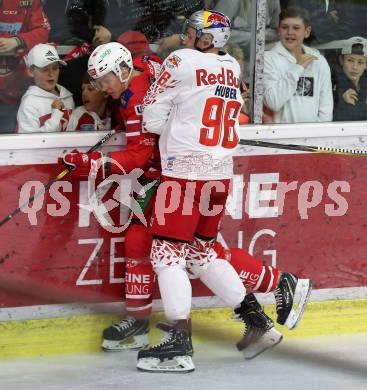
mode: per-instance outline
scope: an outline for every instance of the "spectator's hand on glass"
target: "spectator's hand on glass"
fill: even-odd
[[[344,101],[349,104],[356,105],[356,104],[358,100],[358,94],[354,89],[350,88],[344,92],[342,96]]]
[[[297,63],[298,64],[302,66],[306,69],[313,61],[319,59],[315,56],[310,54],[303,54],[298,58]]]
[[[330,17],[331,16],[335,23],[338,23],[339,22],[339,18],[337,14],[337,10],[332,10],[334,11],[329,12]]]
[[[112,35],[110,31],[105,27],[101,25],[96,25],[94,26],[95,32],[92,42],[93,44],[98,45],[104,44],[110,42],[111,40]]]
[[[64,104],[62,100],[60,99],[55,99],[52,104],[51,107],[54,109],[63,110],[64,108]]]
[[[13,51],[14,50],[18,47],[18,42],[16,38],[0,38],[0,53],[4,53]]]
[[[173,48],[175,50],[179,45],[181,41],[180,36],[179,34],[174,34],[170,36],[165,38],[162,38],[160,41],[159,51],[165,51],[171,48]]]

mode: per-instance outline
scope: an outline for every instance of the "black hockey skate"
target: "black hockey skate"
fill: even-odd
[[[312,288],[312,283],[310,279],[299,279],[294,275],[290,273],[282,273],[279,279],[277,287],[274,292],[276,302],[277,322],[282,325],[286,325],[290,330],[296,327],[301,318],[309,300]]]
[[[195,370],[195,367],[191,358],[193,355],[193,350],[191,338],[191,332],[187,326],[187,329],[180,328],[176,325],[172,325],[160,323],[156,326],[166,333],[159,344],[139,351],[138,358],[137,368],[142,371],[153,372],[170,372],[187,373]]]
[[[121,321],[110,326],[103,331],[103,337],[102,348],[106,351],[119,351],[127,349],[138,349],[146,347],[149,343],[148,337],[149,327],[149,320],[145,319],[137,319],[129,316]]]
[[[282,334],[275,329],[273,321],[267,316],[253,294],[248,294],[242,302],[240,307],[235,309],[235,317],[241,319],[246,325],[242,339],[236,344],[238,350],[242,352],[246,360],[249,360],[254,358],[260,354],[280,343],[283,337]]]

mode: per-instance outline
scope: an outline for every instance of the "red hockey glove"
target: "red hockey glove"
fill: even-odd
[[[85,153],[74,150],[72,152],[64,155],[62,159],[64,165],[71,170],[71,177],[76,177],[84,179],[88,178],[89,174],[94,174],[100,176],[105,177],[103,157],[102,153],[98,151],[89,153]]]

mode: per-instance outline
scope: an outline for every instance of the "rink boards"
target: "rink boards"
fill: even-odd
[[[316,313],[320,313],[328,305],[340,304],[339,300],[344,300],[351,317],[359,315],[360,305],[367,296],[367,258],[366,254],[367,206],[365,200],[367,189],[367,157],[316,154],[242,146],[236,154],[234,160],[234,185],[219,237],[224,246],[245,248],[265,263],[313,280],[315,289],[312,296]],[[88,183],[65,178],[0,228],[0,280],[6,288],[0,290],[0,321],[9,330],[9,320],[18,320],[18,326],[26,320],[41,320],[36,325],[62,317],[70,323],[69,315],[81,315],[80,319],[97,310],[90,302],[100,301],[100,311],[120,311],[124,279],[124,233],[111,232],[102,227],[91,210],[78,205],[88,205]],[[48,182],[61,171],[56,163],[59,156],[75,147],[86,150],[102,137],[102,133],[66,134],[5,136],[0,151],[0,220],[7,216],[44,183]],[[242,132],[242,137],[294,143],[358,148],[362,150],[367,137],[359,134],[364,129],[353,129],[349,136],[335,136],[336,128],[319,131],[309,129],[310,138],[294,137],[288,129],[258,131],[249,127]],[[194,308],[209,309],[223,306],[199,281],[193,281]],[[122,226],[126,215],[124,207],[119,205],[109,213],[116,226]],[[122,136],[116,136],[104,150],[117,150],[125,142]],[[272,303],[274,298],[270,294],[260,297],[264,303]],[[161,307],[159,297],[156,292],[154,306],[158,311]],[[103,202],[114,196],[111,190],[102,200]],[[76,300],[85,302],[79,306],[68,303]],[[316,306],[325,302],[322,310]]]

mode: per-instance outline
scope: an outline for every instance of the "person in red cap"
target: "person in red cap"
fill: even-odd
[[[118,37],[117,41],[126,47],[131,53],[133,58],[142,55],[147,55],[152,54],[152,50],[150,49],[148,39],[143,33],[139,31],[130,30],[123,33]]]

